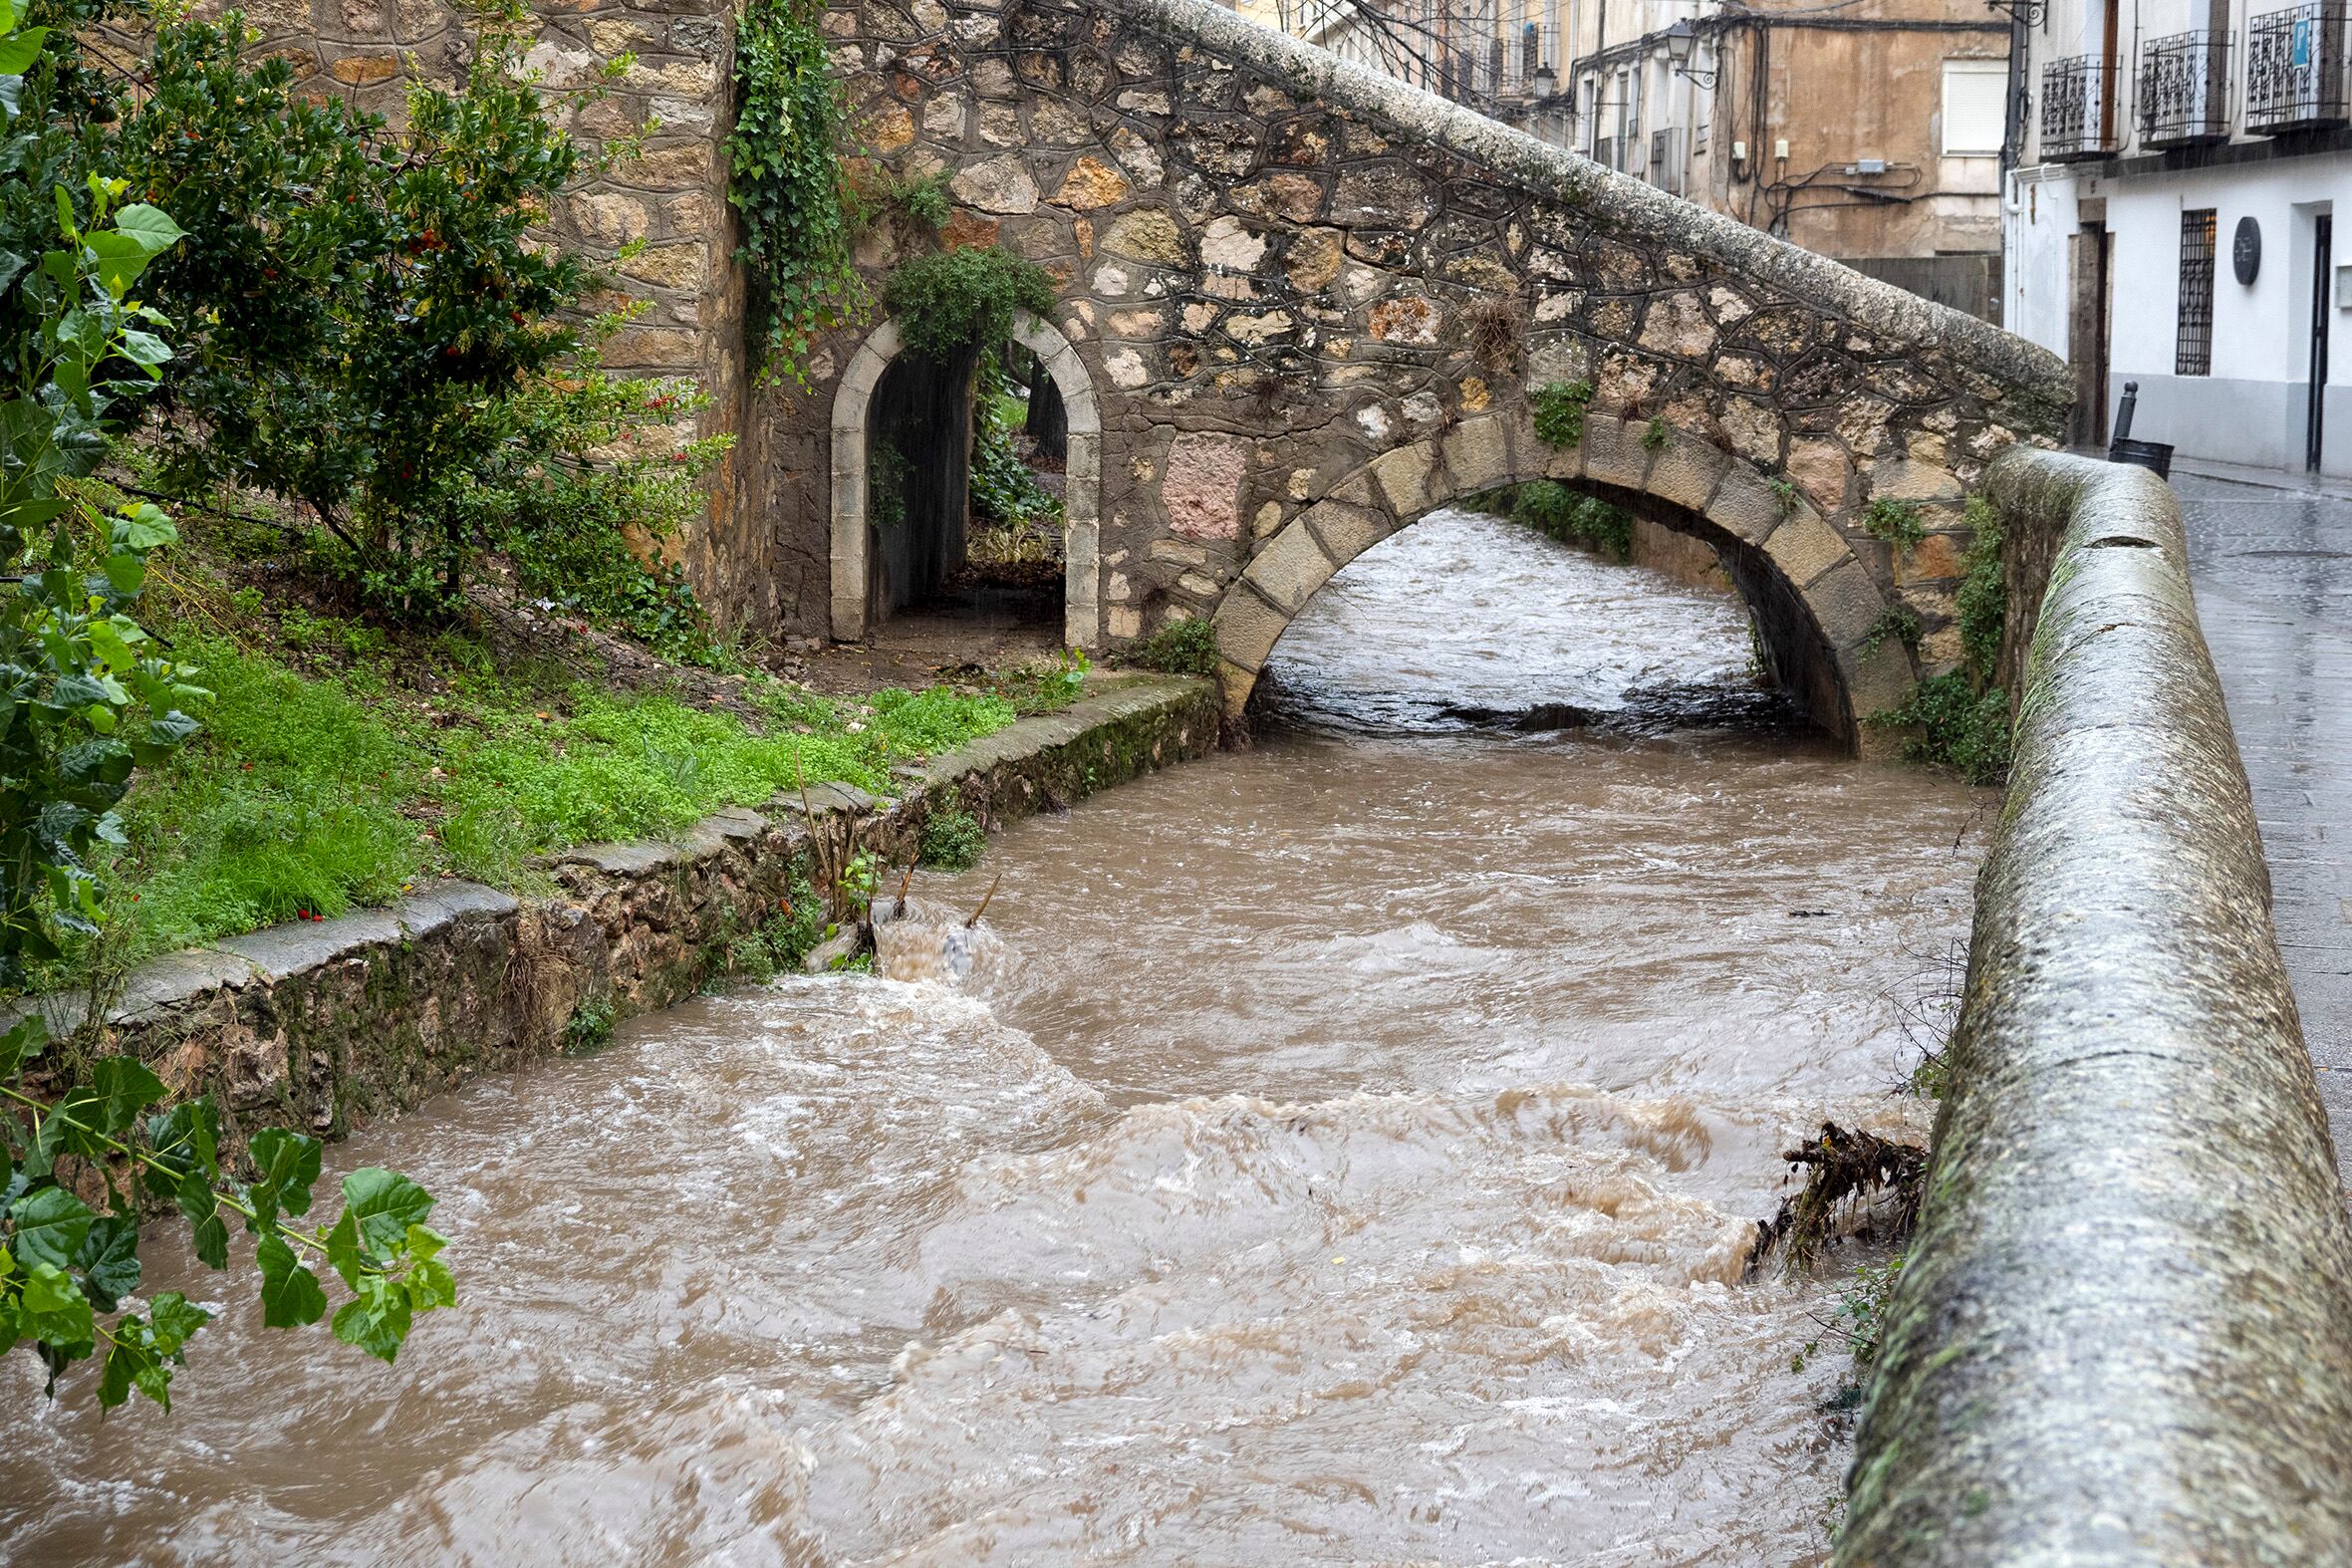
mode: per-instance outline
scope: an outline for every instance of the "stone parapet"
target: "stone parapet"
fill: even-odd
[[[2192,600],[2183,532],[2171,490],[2145,470],[2022,450],[1992,464],[1983,490],[2046,587],[2025,655],[2014,760],[2002,819],[1980,877],[1963,1014],[1952,1046],[1920,1228],[1895,1291],[1869,1388],[1837,1562],[1847,1565],[2344,1563],[2352,1558],[2352,1235],[2326,1121],[2272,928],[2269,880],[2246,782]]]

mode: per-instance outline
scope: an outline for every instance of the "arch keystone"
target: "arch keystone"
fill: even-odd
[[[1678,428],[1666,448],[1656,454],[1647,478],[1648,492],[1695,513],[1706,514],[1715,489],[1732,466],[1728,453]]]
[[[1652,454],[1641,442],[1642,427],[1629,420],[1606,414],[1587,413],[1582,442],[1584,479],[1638,491],[1644,488]]]
[[[1492,415],[1466,420],[1444,434],[1439,446],[1448,476],[1458,494],[1487,490],[1504,482],[1512,468],[1508,426],[1504,420]]]

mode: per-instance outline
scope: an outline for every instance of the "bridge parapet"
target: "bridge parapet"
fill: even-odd
[[[2025,662],[2011,785],[1979,886],[1962,1021],[1952,1047],[1921,1225],[1894,1297],[1860,1433],[1840,1564],[2128,1563],[2318,1564],[2352,1559],[2352,1236],[2320,1098],[2270,921],[2268,877],[2247,785],[2191,598],[2182,525],[2170,489],[2143,470],[2020,450],[1992,464],[1983,491],[2049,578]]]
[[[1264,600],[1238,606],[1244,572],[1306,513],[1403,448],[1441,458],[1458,431],[1486,418],[1527,430],[1529,391],[1555,382],[1590,386],[1586,441],[1628,429],[1642,459],[1698,447],[1782,490],[1793,532],[1777,552],[1755,539],[1756,592],[1772,599],[1787,682],[1812,696],[1823,725],[1854,739],[1856,717],[1959,659],[1952,601],[1966,540],[1959,502],[1987,459],[2013,442],[2053,437],[2073,392],[2065,367],[2037,348],[1198,0],[841,0],[824,21],[866,147],[899,178],[942,174],[957,205],[941,242],[1000,245],[1045,267],[1060,291],[1050,327],[1074,352],[1102,415],[1096,556],[1071,562],[1075,639],[1115,647],[1182,616],[1263,622]],[[770,518],[785,537],[748,567],[799,584],[782,613],[807,631],[832,629],[828,607],[864,598],[831,549],[833,434],[861,414],[835,394],[864,342],[847,336],[812,357],[819,394],[765,406],[737,515]],[[1898,549],[1863,525],[1873,503],[1899,503],[1925,536]],[[1664,524],[1720,539],[1689,506],[1646,488],[1633,493]],[[877,281],[919,239],[877,232],[859,258]],[[1874,629],[1894,607],[1909,608],[1921,630],[1918,655]],[[1263,652],[1234,639],[1227,690],[1246,689]],[[1552,461],[1531,442],[1510,478]],[[720,585],[746,574],[720,559],[704,575]]]

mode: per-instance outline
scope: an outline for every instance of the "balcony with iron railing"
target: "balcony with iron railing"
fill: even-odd
[[[2245,129],[2252,133],[2271,134],[2347,124],[2346,0],[2316,1],[2249,17],[2245,97]]]
[[[2151,41],[2144,49],[2138,80],[2139,142],[2148,149],[2169,148],[2226,139],[2229,133],[2230,36],[2227,32],[2194,31]]]
[[[2040,116],[2040,149],[2043,159],[2065,161],[2109,156],[2120,150],[2122,141],[2113,94],[2113,77],[2102,58],[2093,56],[2052,61],[2044,67]]]

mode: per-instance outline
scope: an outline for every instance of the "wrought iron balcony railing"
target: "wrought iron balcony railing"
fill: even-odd
[[[2040,153],[2046,160],[2061,161],[2103,157],[2120,150],[2121,139],[2113,94],[2113,79],[2102,58],[2093,56],[2052,61],[2044,67],[2040,116]]]
[[[2318,0],[2249,18],[2244,120],[2247,131],[2267,134],[2341,125],[2347,122],[2345,0]]]
[[[2144,47],[2138,86],[2140,142],[2148,148],[2174,147],[2226,139],[2229,133],[2230,34],[2200,30],[2154,40]]]

